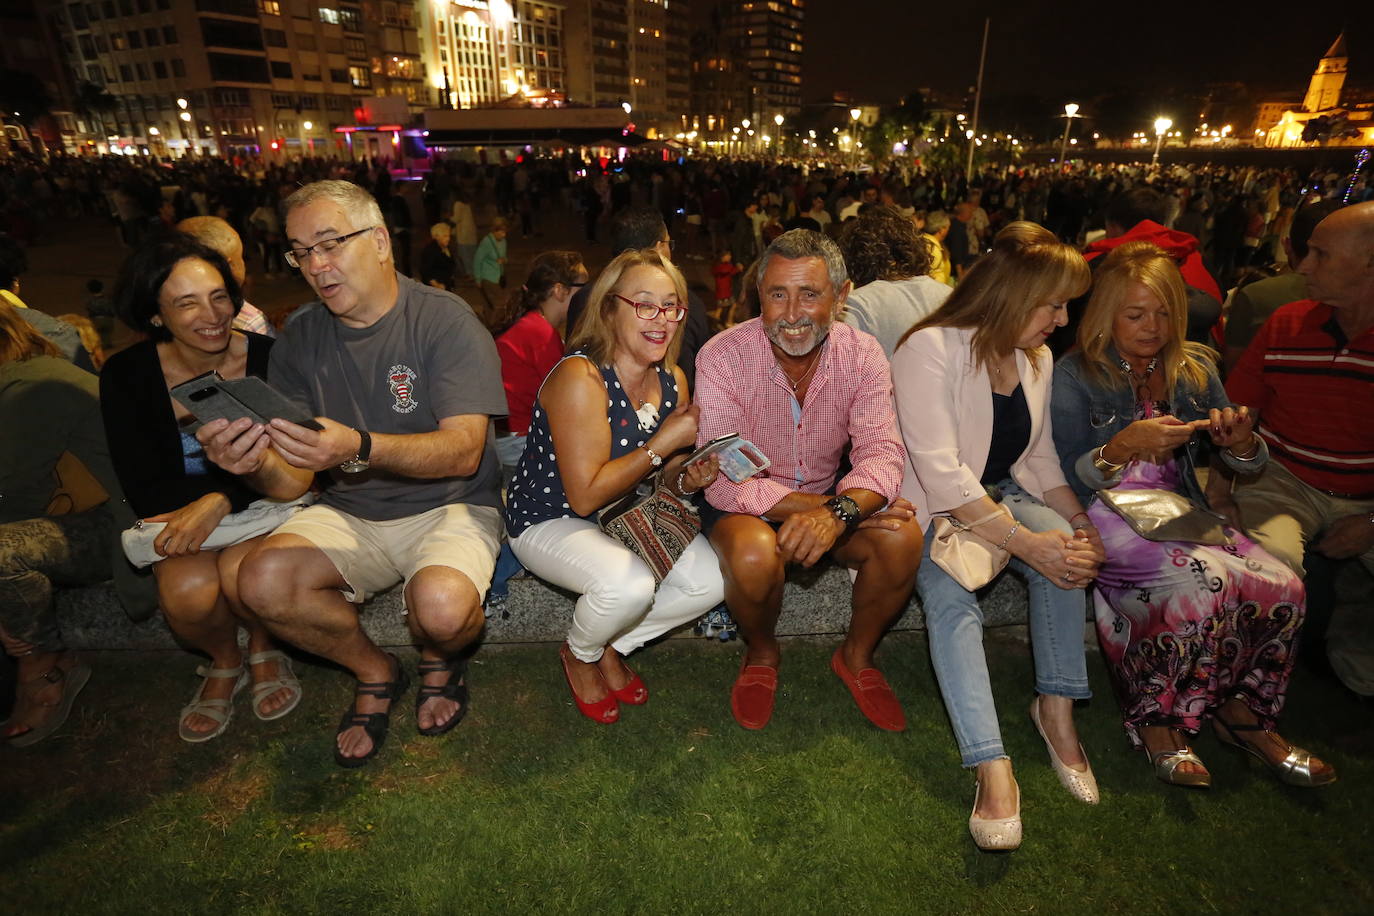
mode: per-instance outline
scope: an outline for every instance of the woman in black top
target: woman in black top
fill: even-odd
[[[149,338],[111,357],[100,380],[101,407],[114,468],[137,517],[166,524],[154,542],[154,549],[163,559],[153,564],[160,606],[171,629],[183,643],[211,657],[211,666],[197,668],[205,679],[181,714],[178,733],[187,742],[202,742],[220,735],[231,721],[233,696],[251,680],[255,715],[273,720],[291,711],[300,700],[300,685],[265,629],[237,599],[237,565],[260,537],[214,552],[200,547],[225,517],[271,491],[275,466],[281,462],[263,435],[240,463],[257,468],[251,475],[257,489],[212,463],[189,426],[194,418],[168,393],[172,387],[213,370],[226,379],[265,375],[272,339],[231,329],[231,323],[242,303],[242,294],[222,256],[183,234],[156,239],[135,252],[123,266],[117,297],[121,319]],[[248,630],[248,671],[236,637],[239,625]]]

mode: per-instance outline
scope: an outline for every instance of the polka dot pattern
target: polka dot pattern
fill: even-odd
[[[547,416],[536,401],[524,452],[507,495],[506,522],[509,535],[515,538],[530,526],[547,520],[572,516],[556,461]],[[610,459],[619,458],[643,446],[657,429],[660,421],[656,420],[646,429],[640,425],[640,418],[625,398],[616,397],[621,386],[612,367],[601,367],[600,371],[608,393],[607,408],[610,427],[613,433]],[[659,366],[660,399],[659,418],[667,417],[675,409],[678,393],[673,375]],[[567,358],[582,358],[579,353]]]

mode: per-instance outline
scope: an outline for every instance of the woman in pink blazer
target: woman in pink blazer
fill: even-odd
[[[1090,697],[1083,643],[1086,613],[1083,589],[1091,582],[1102,557],[1100,542],[1063,474],[1053,443],[1049,407],[1053,361],[1044,340],[1066,321],[1066,301],[1085,292],[1091,282],[1084,258],[1041,227],[1025,222],[1011,224],[996,236],[992,251],[972,267],[943,306],[909,333],[893,354],[892,372],[899,419],[908,455],[901,495],[917,507],[918,522],[926,528],[926,555],[919,569],[917,586],[924,608],[932,661],[965,767],[977,769],[977,789],[969,828],[982,849],[1014,849],[1021,841],[1020,794],[1001,740],[982,642],[983,616],[976,597],[929,558],[934,515],[946,515],[973,527],[976,536],[1011,553],[1011,567],[1027,579],[1037,695],[1029,711],[1060,781],[1080,801],[1097,803],[1097,786],[1072,724],[1073,701]]]

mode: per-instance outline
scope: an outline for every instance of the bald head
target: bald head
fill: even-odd
[[[1365,202],[1338,210],[1321,221],[1313,231],[1308,243],[1308,252],[1298,266],[1298,270],[1306,278],[1309,296],[1343,311],[1356,312],[1374,322],[1374,202]]]
[[[191,236],[224,256],[237,283],[242,286],[246,279],[246,265],[243,258],[243,247],[240,237],[230,224],[221,218],[213,216],[197,216],[182,220],[176,226],[176,230]]]

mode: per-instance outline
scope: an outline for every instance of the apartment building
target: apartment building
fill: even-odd
[[[58,22],[79,101],[83,82],[104,88],[114,99],[113,109],[77,105],[97,147],[168,155],[252,153],[293,155],[347,152],[350,138],[335,129],[355,126],[365,98],[382,95],[399,97],[416,110],[434,101],[426,87],[411,3],[346,0],[89,0],[63,3]]]
[[[801,109],[801,65],[805,0],[717,0],[699,4],[697,24],[692,36],[692,95],[688,126],[704,138],[725,138],[746,119],[759,130],[772,130],[776,116],[794,117]]]
[[[572,101],[598,106],[627,105],[639,131],[649,136],[670,135],[683,130],[690,100],[689,25],[687,4],[681,0],[566,0],[567,72],[568,94]]]
[[[514,0],[510,2],[488,2],[484,0],[432,0],[421,14],[419,29],[431,85],[438,90],[441,108],[464,109],[502,104],[559,105],[566,99],[565,4],[548,0]]]

